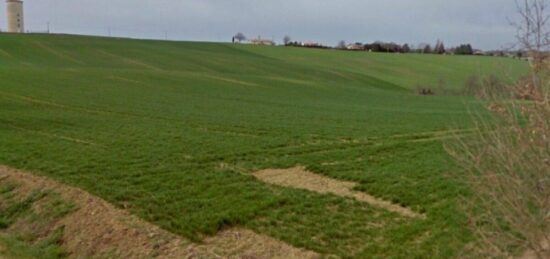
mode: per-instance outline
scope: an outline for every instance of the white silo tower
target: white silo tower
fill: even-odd
[[[6,7],[7,13],[8,25],[7,30],[8,32],[15,33],[23,33],[24,31],[24,22],[23,5],[23,1],[19,0],[6,0],[7,8]]]

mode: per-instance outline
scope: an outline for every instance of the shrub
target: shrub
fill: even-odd
[[[430,87],[417,86],[416,91],[418,95],[435,95],[435,91]]]
[[[446,146],[450,153],[466,171],[466,180],[473,194],[466,207],[470,217],[471,227],[479,241],[472,245],[473,251],[484,257],[508,257],[520,255],[543,258],[550,258],[550,97],[548,89],[550,78],[546,74],[533,71],[531,75],[520,80],[511,87],[506,87],[492,76],[482,80],[472,77],[466,91],[474,91],[478,96],[487,100],[487,107],[493,116],[489,119],[485,116],[476,120],[477,130],[473,137],[459,138]]]
[[[509,87],[505,84],[497,77],[493,75],[482,77],[476,75],[472,75],[466,80],[464,90],[464,95],[474,96],[481,99],[486,100],[496,97],[501,98],[506,98],[510,96],[510,91]]]

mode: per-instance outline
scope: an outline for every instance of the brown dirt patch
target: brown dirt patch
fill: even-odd
[[[275,241],[270,237],[259,235],[252,231],[244,229],[231,229],[218,233],[216,236],[205,239],[203,243],[199,245],[189,245],[187,250],[198,255],[206,254],[213,255],[220,258],[302,258],[321,258],[317,253],[306,251],[292,247],[280,241]]]
[[[62,246],[72,258],[84,258],[104,256],[118,258],[147,258],[151,257],[166,258],[308,258],[318,258],[318,254],[293,247],[270,237],[257,234],[253,231],[235,228],[223,231],[214,237],[207,237],[202,244],[195,244],[136,217],[123,210],[117,208],[103,200],[77,188],[67,186],[56,182],[50,179],[0,165],[0,178],[4,181],[19,183],[18,191],[28,193],[33,190],[48,190],[59,194],[61,198],[76,205],[77,209],[56,222],[50,229],[64,228],[64,233]],[[14,223],[14,227],[25,224]]]
[[[269,169],[256,172],[252,174],[259,180],[270,184],[307,190],[320,193],[327,193],[349,198],[368,203],[374,206],[398,213],[403,216],[418,218],[424,218],[425,215],[417,213],[408,208],[380,199],[362,192],[354,191],[353,189],[358,183],[337,180],[310,172],[303,167],[295,167],[288,169]]]
[[[518,258],[525,259],[533,259],[548,258],[550,249],[550,242],[545,240],[544,241],[540,243],[540,248],[543,250],[538,253],[534,250],[533,249],[529,249],[523,254]]]

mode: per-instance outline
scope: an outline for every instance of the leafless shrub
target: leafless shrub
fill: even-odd
[[[487,253],[483,256],[500,256],[507,257],[520,250],[530,250],[535,255],[541,258],[550,258],[550,200],[550,104],[548,100],[548,90],[543,101],[516,101],[508,99],[493,99],[487,107],[495,117],[489,120],[477,120],[477,130],[473,138],[462,138],[446,147],[467,173],[467,181],[473,192],[475,200],[469,202],[467,209],[471,216],[471,226],[480,241],[477,248],[479,252]],[[528,99],[537,99],[533,95]]]
[[[473,75],[466,79],[464,90],[464,95],[474,96],[480,99],[486,100],[492,98],[496,95],[501,95],[498,97],[506,97],[511,93],[508,86],[504,83],[497,76],[493,75],[483,76]]]
[[[458,138],[447,145],[447,149],[463,168],[466,173],[466,179],[473,195],[467,199],[466,208],[470,218],[470,225],[478,240],[469,247],[479,257],[504,258],[516,257],[537,258],[550,258],[550,83],[550,68],[546,52],[550,42],[546,24],[550,17],[546,11],[546,0],[525,0],[517,3],[522,22],[518,24],[518,41],[530,52],[531,72],[511,87],[502,87],[489,80],[471,79],[472,83],[484,90],[478,96],[484,98],[492,116],[479,116],[476,120],[478,130],[472,137]]]
[[[418,85],[416,88],[416,93],[419,95],[424,95],[428,96],[431,95],[435,95],[435,91],[430,87],[422,86]]]

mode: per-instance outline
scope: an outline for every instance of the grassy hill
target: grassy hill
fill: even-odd
[[[388,54],[222,44],[154,41],[54,35],[0,35],[0,163],[36,172],[88,191],[174,233],[196,240],[230,226],[241,226],[317,252],[342,256],[383,257],[454,257],[472,237],[464,227],[467,218],[457,210],[458,195],[469,193],[458,180],[447,176],[457,168],[446,154],[439,139],[449,127],[470,128],[470,112],[479,110],[479,104],[471,98],[456,96],[417,96],[413,90],[417,85],[432,86],[443,84],[449,89],[460,89],[473,73],[522,74],[527,64],[517,60],[482,57]],[[273,186],[258,181],[249,173],[268,168],[289,168],[301,164],[317,174],[359,183],[357,189],[426,214],[427,219],[412,219],[363,203],[331,195]]]

